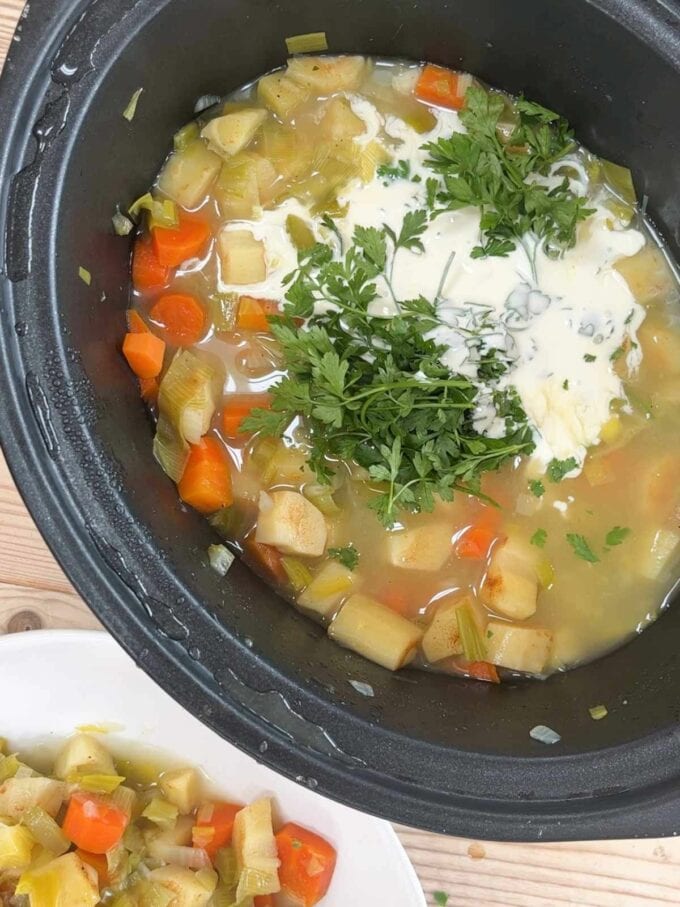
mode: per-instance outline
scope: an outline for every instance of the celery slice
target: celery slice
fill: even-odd
[[[481,634],[472,609],[469,604],[462,604],[457,610],[456,615],[460,640],[463,649],[463,653],[466,660],[471,662],[484,661],[486,658],[486,653]]]
[[[159,797],[154,797],[142,812],[142,816],[160,827],[169,829],[175,826],[179,813],[178,808],[164,799]]]
[[[128,213],[133,220],[138,220],[143,210],[149,214],[149,226],[171,229],[177,226],[179,221],[177,205],[170,199],[159,200],[154,198],[151,193],[147,192],[136,200],[128,209]]]
[[[38,806],[33,806],[24,812],[21,819],[21,824],[25,826],[37,843],[56,856],[60,856],[70,848],[71,842],[61,829],[55,820],[44,810]]]
[[[74,784],[83,790],[94,793],[107,794],[111,794],[126,780],[123,776],[98,773],[90,773],[81,771],[77,771],[69,774],[66,780],[71,784]]]
[[[341,509],[334,500],[330,486],[319,484],[321,483],[312,483],[304,487],[303,492],[304,496],[320,510],[325,516],[335,516],[341,513]]]
[[[224,545],[211,545],[208,549],[208,557],[211,568],[222,577],[226,576],[235,559],[234,554],[227,549]]]
[[[123,113],[123,117],[129,122],[133,121],[136,115],[139,101],[144,89],[139,87],[132,95]]]
[[[216,332],[232,333],[235,329],[239,303],[239,294],[232,292],[227,293],[218,293],[214,294],[209,297],[209,310],[211,319]]]
[[[281,563],[287,576],[291,586],[296,593],[300,593],[311,583],[313,578],[311,572],[307,566],[295,558],[289,557],[282,557]]]
[[[286,229],[294,246],[299,252],[310,248],[314,246],[316,241],[313,231],[306,221],[297,215],[289,214],[286,220]]]
[[[174,136],[173,143],[175,151],[182,151],[200,137],[200,127],[194,120],[180,129]]]
[[[292,55],[294,54],[315,53],[326,51],[328,50],[328,44],[325,32],[317,32],[287,37],[285,40],[288,53]]]

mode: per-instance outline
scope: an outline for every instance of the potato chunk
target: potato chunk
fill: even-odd
[[[452,532],[449,523],[434,522],[413,529],[394,532],[389,535],[387,541],[388,560],[392,565],[405,569],[433,572],[440,570],[452,554]]]
[[[643,534],[639,540],[641,553],[638,563],[638,571],[644,578],[652,580],[657,579],[668,567],[671,561],[677,554],[680,549],[680,533],[674,530],[660,529]]]
[[[277,179],[277,173],[270,161],[255,152],[242,152],[224,162],[215,189],[215,196],[219,206],[221,215],[226,219],[250,219],[260,212],[256,209],[272,200],[274,193],[274,185]]]
[[[542,675],[546,669],[550,655],[553,641],[552,634],[546,629],[513,625],[504,622],[492,620],[488,623],[485,642],[488,660],[495,665],[513,670]]]
[[[31,863],[32,850],[36,842],[28,829],[20,825],[10,826],[0,824],[0,873],[9,870],[23,870]]]
[[[337,642],[390,670],[397,670],[412,660],[415,654],[416,648],[422,637],[422,630],[413,623],[375,600],[362,595],[357,594],[350,597],[336,616],[329,629],[329,636]]]
[[[317,557],[324,553],[327,539],[327,527],[323,514],[301,494],[291,491],[277,491],[270,495],[265,493],[261,495],[256,537],[256,542],[274,546],[284,554]]]
[[[115,775],[116,771],[113,759],[107,748],[95,737],[86,734],[79,734],[69,739],[57,756],[54,768],[54,773],[57,778],[64,780],[75,771],[84,770],[88,773],[95,774]]]
[[[225,230],[220,234],[218,246],[222,269],[222,278],[226,283],[236,285],[247,285],[259,283],[265,280],[267,271],[265,256],[265,250],[263,242],[257,240],[249,230],[237,230],[229,231]]]
[[[19,820],[25,811],[37,805],[54,818],[62,805],[66,791],[66,786],[64,782],[36,776],[36,777],[11,778],[0,784],[0,815],[15,820]]]
[[[283,72],[276,72],[261,78],[258,83],[257,93],[260,102],[282,120],[289,120],[294,112],[309,98],[310,92],[308,87],[295,81]]]
[[[200,138],[181,151],[176,151],[170,156],[161,173],[159,180],[159,188],[170,198],[180,205],[188,209],[194,209],[203,202],[222,165],[222,159],[208,148]]]
[[[298,604],[328,618],[344,596],[350,593],[356,587],[357,577],[354,573],[336,561],[328,561],[314,577],[312,581],[298,598]]]
[[[262,109],[246,109],[241,111],[229,113],[210,121],[201,132],[201,136],[209,142],[210,148],[223,157],[228,158],[243,150],[252,140],[267,117],[267,112]]]
[[[625,279],[635,299],[642,304],[646,304],[656,299],[664,297],[675,288],[674,281],[663,255],[659,248],[652,243],[648,243],[638,252],[632,256],[621,258],[615,263],[614,267]]]
[[[23,874],[20,879],[16,891],[17,895],[28,895],[32,907],[52,907],[63,904],[69,907],[93,907],[100,902],[97,880],[97,873],[84,863],[76,853],[72,852],[61,856]]]
[[[366,59],[360,56],[318,57],[306,55],[289,59],[287,73],[294,81],[311,89],[319,94],[329,94],[341,91],[358,89],[366,72]]]
[[[437,605],[431,622],[422,640],[422,649],[426,659],[432,663],[436,662],[444,658],[462,654],[463,650],[460,635],[457,615],[459,610],[463,606],[469,606],[479,626],[481,635],[483,628],[483,620],[470,597],[443,598]]]
[[[335,97],[329,102],[322,119],[320,125],[326,136],[334,143],[351,140],[363,134],[365,130],[363,121],[353,112],[347,99],[343,97]]]
[[[216,880],[208,877],[199,876],[189,869],[173,866],[164,866],[150,871],[148,878],[152,881],[157,883],[173,894],[172,907],[205,907],[210,901],[216,886]]]
[[[201,781],[198,771],[193,768],[183,768],[164,772],[160,780],[160,787],[163,794],[168,801],[179,809],[182,814],[187,814],[193,811],[199,804],[201,796]]]
[[[496,548],[493,554],[486,577],[480,591],[480,599],[485,606],[511,619],[523,620],[533,615],[537,608],[538,581],[536,573],[536,558],[527,545],[518,540],[508,539],[504,544]]]

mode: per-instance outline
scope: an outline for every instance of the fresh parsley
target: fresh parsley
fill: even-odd
[[[624,345],[620,345],[620,346],[616,348],[613,352],[610,357],[610,361],[615,362],[619,360],[625,353],[625,349]]]
[[[586,353],[583,358],[584,358],[585,362],[590,363],[596,361],[596,356],[592,354],[588,353]]]
[[[472,258],[509,255],[520,243],[526,249],[526,237],[531,235],[549,256],[556,256],[575,244],[577,224],[595,212],[587,206],[587,200],[571,191],[567,176],[553,189],[539,180],[551,172],[552,166],[576,147],[567,121],[550,110],[521,98],[513,104],[513,113],[516,124],[512,134],[503,142],[498,127],[506,112],[507,98],[474,85],[468,89],[460,118],[467,131],[425,145],[430,156],[426,163],[440,178],[436,191],[431,194],[439,210],[455,210],[473,205],[481,210],[481,243],[472,250]],[[527,251],[533,267],[536,249]]]
[[[542,481],[537,479],[533,479],[528,482],[529,489],[534,496],[539,497],[543,496],[545,493],[545,487]]]
[[[530,540],[530,543],[535,546],[541,548],[545,546],[547,539],[547,532],[544,528],[540,528],[535,531]]]
[[[447,907],[449,900],[449,896],[445,892],[441,891],[434,891],[433,896],[434,904],[438,907]]]
[[[338,561],[349,570],[355,570],[359,563],[360,555],[356,548],[352,544],[342,547],[329,548],[328,553],[330,557]]]
[[[548,465],[546,473],[551,482],[556,483],[562,481],[567,474],[578,467],[578,463],[574,457],[570,457],[564,460],[552,459]]]
[[[396,164],[382,164],[377,167],[377,176],[382,179],[388,182],[400,179],[407,180],[411,177],[411,169],[410,162],[402,159],[397,161]]]
[[[565,379],[562,385],[562,388],[566,391],[570,390],[569,389],[569,380],[567,379]]]
[[[620,545],[631,532],[630,528],[616,526],[607,533],[605,542],[607,546],[612,547]]]
[[[499,468],[513,457],[533,451],[532,433],[514,388],[498,389],[497,380],[508,367],[498,360],[483,382],[499,417],[505,422],[505,438],[490,438],[476,431],[473,417],[480,387],[467,377],[451,373],[439,360],[443,350],[426,334],[439,323],[435,305],[427,299],[397,300],[390,282],[395,257],[401,249],[422,250],[421,236],[427,224],[427,211],[408,212],[399,230],[356,227],[351,246],[346,251],[320,243],[299,252],[297,269],[286,278],[288,288],[282,315],[271,319],[271,331],[280,348],[285,376],[271,390],[271,410],[254,410],[244,423],[244,430],[281,437],[295,417],[301,417],[311,444],[310,465],[322,483],[330,481],[333,460],[353,461],[368,471],[374,492],[370,505],[384,525],[392,526],[400,509],[411,512],[432,511],[436,496],[451,501],[455,490],[480,495],[481,474]],[[369,314],[370,302],[391,297],[398,314],[389,319]],[[298,328],[300,317],[308,321],[303,329]]]
[[[600,559],[592,550],[584,536],[576,533],[566,533],[566,539],[571,546],[575,554],[580,558],[591,563],[597,563]]]

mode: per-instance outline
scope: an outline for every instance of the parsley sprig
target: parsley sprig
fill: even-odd
[[[450,501],[455,490],[480,495],[480,477],[485,471],[497,469],[510,458],[533,449],[532,434],[514,389],[498,390],[493,383],[506,368],[500,363],[488,388],[499,416],[505,420],[506,437],[489,439],[474,428],[474,408],[480,388],[467,377],[453,374],[439,360],[443,349],[426,335],[438,322],[435,304],[425,299],[397,300],[391,286],[391,268],[400,249],[419,249],[427,220],[426,211],[407,213],[400,230],[356,227],[351,246],[340,254],[337,247],[319,243],[299,253],[298,269],[287,277],[288,290],[282,316],[271,319],[271,330],[281,349],[286,375],[271,389],[272,409],[254,411],[243,424],[244,430],[281,437],[296,417],[300,417],[311,442],[310,464],[321,482],[329,482],[335,460],[353,461],[366,469],[376,489],[370,505],[385,526],[393,525],[400,510],[415,512],[432,510],[436,496]],[[391,318],[374,317],[369,311],[370,303],[383,296],[378,283],[391,295],[399,313]],[[300,317],[308,320],[303,330],[298,327]]]
[[[506,141],[501,141],[498,126],[505,113],[507,101],[501,95],[473,85],[466,93],[465,106],[459,115],[467,132],[440,139],[425,146],[430,156],[426,164],[441,176],[437,185],[428,184],[428,200],[436,211],[455,210],[470,206],[478,207],[481,211],[480,244],[473,249],[471,257],[506,256],[520,244],[526,249],[535,270],[535,249],[541,244],[547,255],[556,256],[575,244],[577,224],[595,212],[587,206],[587,200],[571,191],[567,176],[552,189],[536,178],[549,176],[551,167],[577,147],[567,122],[557,114],[522,97],[514,103],[515,129]],[[526,247],[527,236],[536,239],[532,249]]]

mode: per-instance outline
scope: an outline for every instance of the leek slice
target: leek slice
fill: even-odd
[[[226,576],[235,559],[234,554],[227,549],[224,545],[211,545],[208,549],[208,557],[211,568],[222,577]]]
[[[326,516],[336,516],[341,513],[341,509],[336,503],[332,494],[332,490],[330,486],[317,483],[312,483],[304,487],[303,492],[304,496],[312,503]]]
[[[38,806],[33,806],[24,813],[21,819],[21,824],[26,827],[36,842],[56,856],[60,856],[70,848],[71,842],[61,829],[55,820],[44,810]]]
[[[214,294],[209,297],[209,312],[215,331],[218,332],[230,333],[235,330],[239,303],[239,294],[232,292],[227,293],[218,293]]]
[[[80,266],[78,272],[80,278],[88,287],[91,286],[92,280],[92,276],[91,272],[82,266]]]
[[[175,151],[183,151],[196,140],[200,137],[200,128],[197,122],[194,121],[181,128],[174,136],[173,143]]]
[[[128,213],[133,220],[138,220],[143,210],[147,211],[149,216],[149,226],[171,229],[177,226],[179,222],[177,205],[170,199],[156,200],[151,193],[147,192],[136,200],[128,209]]]
[[[142,816],[160,827],[169,829],[175,826],[179,813],[178,808],[166,800],[160,797],[154,797],[142,812]]]
[[[486,658],[486,652],[479,628],[472,609],[469,604],[463,604],[458,607],[456,614],[459,634],[464,656],[466,660],[471,662],[484,661]]]
[[[133,121],[136,115],[139,101],[144,89],[141,87],[135,91],[131,97],[123,113],[123,117],[129,122]]]
[[[286,220],[286,229],[295,248],[299,251],[306,250],[313,247],[316,243],[316,239],[311,228],[305,220],[295,214],[289,214]]]
[[[153,447],[154,456],[163,470],[171,479],[177,483],[181,480],[190,452],[189,444],[180,437],[179,433],[170,421],[161,414],[157,423]]]
[[[328,51],[328,44],[325,31],[287,37],[285,40],[288,53],[292,55],[295,54],[314,53]]]
[[[123,776],[99,773],[93,773],[77,771],[69,774],[66,779],[70,784],[74,784],[86,791],[94,793],[107,794],[111,794],[126,780]]]
[[[230,541],[244,538],[253,527],[255,523],[256,515],[254,508],[247,508],[237,501],[233,505],[224,508],[209,517],[209,522],[223,539]]]
[[[235,816],[233,839],[239,873],[239,880],[236,895],[237,903],[247,897],[277,893],[280,889],[278,870],[280,863],[277,854],[277,847],[272,825],[271,800],[267,798],[262,798],[245,807]]]
[[[605,159],[600,160],[602,178],[606,184],[623,202],[632,207],[636,205],[637,201],[637,197],[630,169],[614,163]]]
[[[296,593],[300,593],[311,583],[313,578],[311,572],[307,566],[295,558],[289,557],[282,557],[281,563],[287,576],[291,586]]]

